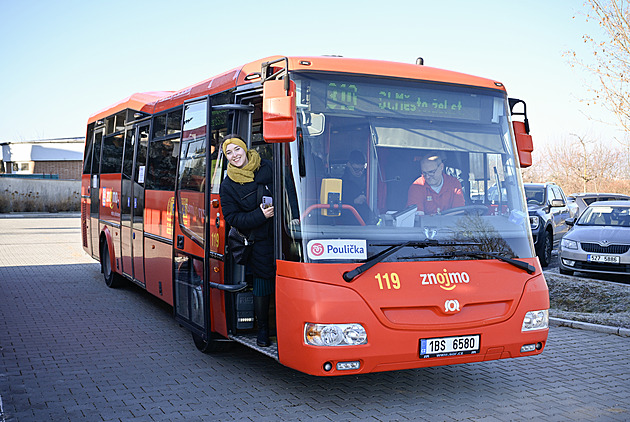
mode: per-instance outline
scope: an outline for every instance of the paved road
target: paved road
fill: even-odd
[[[318,378],[298,373],[239,345],[231,353],[204,355],[196,350],[188,333],[172,319],[170,309],[135,287],[113,290],[105,287],[98,265],[82,252],[78,217],[70,218],[0,218],[0,421],[160,421],[164,420],[247,421],[309,420],[326,421],[397,421],[406,420],[453,421],[625,421],[630,420],[630,338],[562,327],[552,327],[545,353],[535,357],[454,366],[332,378]]]

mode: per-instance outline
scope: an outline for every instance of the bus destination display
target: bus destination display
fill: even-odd
[[[329,82],[326,91],[326,110],[333,111],[345,111],[387,115],[391,114],[420,117],[439,117],[451,119],[479,121],[481,114],[481,97],[470,93],[422,89],[400,86],[396,87],[380,85],[333,82]]]

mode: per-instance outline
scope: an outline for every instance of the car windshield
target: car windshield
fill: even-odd
[[[297,87],[298,141],[288,144],[282,149],[286,208],[284,219],[283,253],[286,259],[310,262],[342,262],[364,260],[391,245],[428,239],[443,244],[465,243],[474,248],[518,258],[533,257],[528,218],[520,188],[522,182],[515,158],[505,95],[503,91],[361,77],[314,73],[296,73],[292,75]],[[436,254],[445,255],[444,246],[432,246],[411,251],[407,247],[387,259],[426,259]]]
[[[527,204],[538,205],[544,205],[544,186],[531,186],[525,185],[525,193]]]
[[[630,227],[630,207],[626,206],[613,206],[600,205],[596,206],[589,206],[578,220],[578,225],[591,226],[603,226],[626,227]]]

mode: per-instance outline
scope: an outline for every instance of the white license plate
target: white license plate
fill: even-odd
[[[606,263],[616,263],[616,264],[620,263],[620,258],[619,256],[609,255],[594,255],[591,254],[587,255],[587,261],[591,262]]]
[[[470,335],[468,336],[462,336],[422,339],[420,341],[420,358],[442,357],[449,356],[454,356],[468,354],[474,354],[479,352],[480,344],[480,335]]]

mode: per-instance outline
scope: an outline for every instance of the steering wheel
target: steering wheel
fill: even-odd
[[[481,205],[468,205],[466,206],[456,207],[441,212],[442,215],[479,215],[477,216],[487,215],[489,211],[488,207]]]
[[[341,208],[342,209],[349,210],[355,218],[360,225],[365,226],[366,224],[365,222],[357,211],[353,206],[345,204],[332,205],[328,204],[313,204],[306,209],[301,215],[300,220],[304,220],[309,214],[313,209],[337,209]]]

